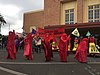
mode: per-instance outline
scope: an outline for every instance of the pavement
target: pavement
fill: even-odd
[[[67,62],[63,63],[64,62],[60,62],[59,55],[59,53],[57,52],[53,52],[54,57],[53,58],[51,62],[45,62],[44,54],[43,50],[42,53],[35,53],[33,54],[34,58],[34,60],[27,60],[23,55],[23,50],[19,50],[16,55],[17,59],[16,60],[6,59],[5,58],[7,54],[7,53],[6,49],[0,49],[0,75],[100,75],[100,57],[90,57],[86,58],[88,59],[88,62],[86,63],[81,63],[77,62],[74,58],[74,54],[70,54],[67,58]]]

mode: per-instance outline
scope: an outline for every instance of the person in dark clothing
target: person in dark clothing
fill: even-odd
[[[37,52],[39,51],[40,54],[41,52],[41,38],[38,36],[36,40]]]
[[[38,53],[36,49],[37,49],[36,45],[36,41],[35,38],[33,38],[32,43],[32,50],[33,54],[34,52]]]
[[[50,40],[50,45],[51,49],[50,47],[51,51],[51,56],[53,59],[53,54],[52,47],[53,39]]]
[[[74,43],[75,37],[72,33],[71,36],[71,41],[70,39],[71,46],[70,50],[73,51]]]
[[[16,35],[15,41],[16,49],[17,53],[18,52],[19,44],[19,40],[18,35]]]
[[[2,39],[2,50],[5,46],[6,48],[6,43],[7,39],[3,34]]]
[[[24,40],[23,42],[24,38],[25,37],[21,37],[20,40],[20,50],[23,49],[24,49]]]

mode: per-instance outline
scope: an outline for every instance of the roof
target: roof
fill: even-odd
[[[42,10],[36,10],[27,12],[23,13],[26,14],[35,13],[44,11],[44,9],[40,9]]]

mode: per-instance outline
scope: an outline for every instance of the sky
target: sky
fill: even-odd
[[[0,13],[4,18],[6,20],[7,24],[3,25],[2,25],[1,29],[1,33],[4,35],[8,35],[8,32],[14,30],[16,30],[14,31],[20,33],[24,31],[22,30],[23,24],[23,15],[26,11],[27,12],[38,10],[44,9],[44,0],[0,0]]]

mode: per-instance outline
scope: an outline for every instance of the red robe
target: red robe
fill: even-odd
[[[92,37],[90,37],[90,43],[94,43],[94,38]]]
[[[44,51],[46,60],[44,61],[50,61],[51,59],[51,52],[52,48],[50,44],[50,38],[49,34],[46,34],[46,37],[45,35],[43,43],[44,47]]]
[[[8,37],[7,44],[7,48],[8,54],[6,58],[9,59],[16,59],[16,54],[15,41],[14,43],[15,37],[15,33],[10,31]]]
[[[28,60],[32,60],[33,59],[32,52],[32,40],[33,38],[31,33],[29,33],[26,37],[24,41],[25,42],[24,49],[24,57],[25,55]]]
[[[60,61],[62,62],[66,62],[67,55],[68,45],[67,40],[68,42],[67,38],[67,34],[63,33],[65,34],[62,34],[62,35],[59,42],[59,46],[60,54],[59,52],[60,56]]]
[[[15,58],[16,58],[16,50],[15,39],[15,35],[16,37],[15,32],[13,29],[13,35],[12,33],[13,39],[12,37],[13,42],[12,43],[12,47]]]
[[[80,43],[78,46],[77,51],[76,49],[75,59],[76,59],[80,62],[86,63],[87,61],[87,56],[88,44],[87,43],[88,39],[86,38],[84,38]]]

